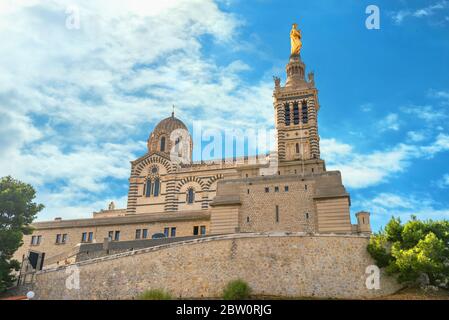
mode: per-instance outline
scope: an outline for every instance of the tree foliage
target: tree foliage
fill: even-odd
[[[13,254],[22,244],[22,239],[24,234],[30,234],[32,231],[30,225],[36,216],[37,213],[43,209],[43,205],[34,203],[33,201],[36,194],[32,186],[14,179],[9,176],[0,178],[0,292],[5,290],[14,282],[14,276],[11,274],[13,270],[18,270],[20,266],[18,261],[12,259]]]
[[[411,220],[404,224],[398,219],[393,217],[388,223],[385,228],[378,233],[372,236],[367,249],[370,254],[375,260],[379,267],[384,267],[389,275],[396,275],[399,282],[410,285],[430,285],[446,289],[449,289],[449,221],[444,220],[440,221],[426,220],[428,221],[421,221],[412,216]]]

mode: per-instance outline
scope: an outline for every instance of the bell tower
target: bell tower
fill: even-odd
[[[278,152],[279,162],[301,164],[301,170],[315,172],[325,171],[324,162],[320,158],[320,153],[317,116],[319,110],[318,91],[315,86],[314,77],[314,72],[308,74],[307,80],[305,79],[306,69],[305,65],[301,59],[300,50],[302,44],[299,39],[293,39],[301,36],[300,31],[295,26],[291,33],[292,43],[292,51],[289,62],[286,67],[287,78],[284,86],[282,86],[280,78],[274,77],[275,86],[273,95],[274,101],[273,103],[275,111],[275,125],[277,130],[278,146]],[[298,40],[301,45],[299,46],[293,47]]]

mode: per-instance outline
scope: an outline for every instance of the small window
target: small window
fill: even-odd
[[[296,153],[299,154],[300,152],[299,143],[296,143]]]
[[[159,196],[160,188],[160,182],[159,178],[156,178],[154,184],[154,195],[155,197]]]
[[[176,227],[172,227],[171,230],[171,235],[169,236],[173,237],[176,237]]]
[[[145,190],[145,195],[146,197],[150,197],[152,190],[152,184],[150,179],[147,179],[146,182],[145,188],[144,192]]]
[[[141,231],[143,230],[139,229],[136,229],[135,235],[135,239],[140,239],[141,237]]]
[[[311,172],[314,173],[314,168],[311,168]]]
[[[305,213],[305,218],[308,219],[309,219],[309,213]]]
[[[278,175],[281,175],[281,173],[282,172],[278,171]]]
[[[142,239],[147,239],[148,235],[148,229],[142,229]]]
[[[284,186],[284,191],[287,192],[289,191],[289,186]]]
[[[198,226],[194,226],[193,229],[193,235],[198,235],[199,233],[199,227]]]
[[[67,234],[63,234],[62,237],[62,243],[66,243],[67,241]]]
[[[246,178],[248,178],[248,174],[246,174]]]
[[[85,231],[83,234],[82,232],[82,237],[81,241],[83,242],[87,242],[87,234]]]
[[[307,123],[308,121],[308,110],[307,101],[303,101],[302,104],[302,109],[301,107],[302,115],[302,121],[303,123]]]
[[[250,192],[249,188],[248,190],[247,188],[247,194],[251,193]]]
[[[164,137],[162,137],[160,141],[160,150],[161,152],[165,152],[165,150],[166,138]]]
[[[268,193],[269,191],[269,187],[265,187],[265,192]]]
[[[275,186],[274,190],[275,192],[279,192],[279,187],[277,186]]]
[[[285,121],[285,125],[288,126],[290,125],[290,107],[288,103],[285,103],[284,108]]]
[[[88,241],[91,242],[93,241],[93,232],[89,232],[88,237]]]
[[[57,234],[56,237],[56,244],[62,243],[61,242],[61,234]]]
[[[246,219],[247,223],[251,222],[250,221],[250,219],[248,215]]]
[[[277,204],[275,207],[275,218],[277,224],[279,221],[279,207]]]
[[[113,238],[114,231],[113,233],[113,231],[109,231],[108,233],[108,237],[111,241]]]
[[[193,204],[194,202],[195,195],[194,190],[193,188],[189,188],[187,192],[187,203],[189,204]]]
[[[306,184],[305,186],[305,190],[308,190],[308,186]]]
[[[164,234],[167,238],[169,235],[169,228],[167,227],[165,228],[164,229]]]
[[[31,240],[31,244],[34,245],[39,245],[41,241],[41,237],[40,235],[38,236],[32,236]]]
[[[296,101],[293,105],[293,117],[294,121],[293,121],[295,125],[298,125],[299,123],[299,109],[298,104]]]
[[[114,239],[115,241],[119,241],[120,239],[120,231],[115,231],[115,235]]]
[[[201,225],[200,230],[201,235],[205,235],[206,233],[206,226],[202,226]]]

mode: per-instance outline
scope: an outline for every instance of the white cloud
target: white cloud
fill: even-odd
[[[439,110],[434,108],[433,106],[429,105],[422,106],[410,105],[411,106],[401,107],[401,111],[407,114],[409,114],[415,116],[419,119],[423,120],[427,122],[433,122],[443,120],[447,118],[447,112],[444,111],[446,110]]]
[[[399,25],[403,22],[405,18],[411,15],[411,12],[407,10],[401,10],[392,14],[392,18],[395,24]]]
[[[444,106],[449,106],[449,91],[441,90],[429,90],[429,94],[428,95],[433,98],[438,99],[440,100],[440,104]],[[449,20],[449,19],[447,20],[448,22]]]
[[[426,139],[426,137],[425,133],[418,131],[411,131],[407,132],[407,138],[411,140],[413,142],[420,142]]]
[[[172,103],[178,105],[177,114],[187,123],[199,114],[213,126],[248,126],[247,118],[254,119],[253,125],[272,125],[273,112],[270,101],[272,90],[271,80],[253,85],[247,84],[239,76],[250,68],[241,61],[230,61],[227,65],[203,56],[201,37],[209,35],[213,45],[223,51],[239,49],[239,41],[234,37],[243,20],[221,10],[212,0],[122,1],[115,0],[77,1],[76,5],[80,11],[80,29],[66,29],[67,7],[72,6],[73,1],[7,1],[0,4],[0,110],[0,176],[9,175],[37,185],[39,198],[48,206],[41,216],[48,218],[54,213],[60,216],[89,216],[99,203],[106,205],[112,196],[122,197],[127,192],[112,190],[109,184],[114,178],[125,183],[129,174],[129,162],[146,152],[145,140],[152,129],[149,124],[169,115]],[[262,111],[254,114],[255,105]]]
[[[336,139],[332,138],[330,139],[322,139],[320,143],[320,147],[321,153],[323,158],[332,163],[349,156],[352,154],[353,148],[351,145],[339,142]]]
[[[388,219],[392,216],[399,217],[404,222],[410,219],[411,215],[415,215],[419,219],[425,220],[430,219],[436,220],[449,218],[449,210],[445,209],[440,209],[440,204],[431,199],[428,195],[423,194],[417,195],[406,195],[390,193],[381,193],[370,199],[364,198],[353,201],[352,206],[358,208],[362,208],[367,211],[371,212],[371,223],[379,226],[386,223],[386,219]]]
[[[348,187],[358,189],[372,186],[387,182],[394,175],[405,171],[410,164],[412,160],[419,158],[431,158],[441,152],[449,151],[449,135],[440,133],[433,143],[424,146],[402,143],[385,150],[380,150],[365,154],[357,152],[352,146],[338,141],[334,139],[321,139],[322,151],[322,158],[326,160],[326,165],[328,170],[336,170],[341,171],[344,184]]]
[[[391,16],[395,24],[400,25],[406,18],[411,17],[418,19],[428,17],[435,15],[438,11],[443,11],[449,7],[449,2],[446,0],[442,0],[428,6],[412,10],[409,9],[401,10],[392,13]],[[445,18],[442,19],[445,20]]]
[[[436,141],[432,144],[427,146],[423,146],[419,148],[423,156],[430,158],[434,156],[436,154],[440,152],[448,151],[449,149],[449,135],[442,133],[440,133],[437,137]]]
[[[445,174],[438,183],[437,182],[438,187],[442,188],[446,188],[449,187],[449,174]]]
[[[371,103],[364,103],[366,104],[362,104],[360,107],[363,112],[368,112],[372,111],[373,107],[373,104]]]
[[[394,113],[390,113],[383,119],[378,123],[379,130],[384,131],[390,130],[397,131],[399,130],[400,126],[399,119],[398,115]]]

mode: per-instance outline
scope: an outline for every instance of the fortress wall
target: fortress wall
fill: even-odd
[[[145,290],[160,288],[167,290],[175,297],[219,297],[228,281],[239,278],[247,281],[256,295],[274,295],[295,297],[354,298],[374,297],[393,293],[400,288],[393,279],[381,275],[381,290],[367,290],[365,283],[367,277],[365,270],[367,266],[374,264],[366,250],[368,238],[354,235],[322,235],[308,236],[301,234],[271,233],[273,234],[238,234],[210,237],[120,254],[83,262],[77,264],[80,272],[80,289],[66,289],[66,281],[69,275],[64,267],[57,269],[43,271],[36,274],[35,281],[31,288],[36,294],[36,299],[132,299]]]

